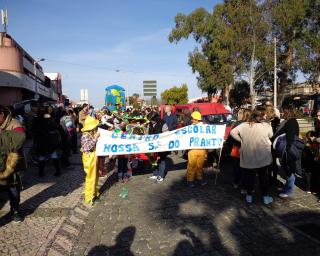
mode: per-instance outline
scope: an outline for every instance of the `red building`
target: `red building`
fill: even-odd
[[[14,103],[35,98],[36,94],[38,94],[40,100],[47,101],[56,101],[61,93],[61,78],[57,89],[56,82],[45,76],[42,68],[37,61],[30,56],[11,36],[4,32],[0,32],[0,104],[5,105],[13,105]]]

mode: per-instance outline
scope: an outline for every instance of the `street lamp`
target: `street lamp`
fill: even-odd
[[[35,92],[36,92],[34,96],[34,97],[37,101],[40,97],[38,92],[37,79],[37,71],[36,64],[37,64],[42,61],[46,61],[44,60],[46,59],[42,58],[36,61],[34,59],[33,64],[34,71],[35,81]]]
[[[118,69],[114,71],[118,72],[116,73],[121,73],[121,71],[124,75],[124,83],[126,83],[126,89],[127,95],[126,99],[127,97],[126,102],[127,106],[131,105],[130,104],[129,95],[129,85],[127,80],[126,71]]]

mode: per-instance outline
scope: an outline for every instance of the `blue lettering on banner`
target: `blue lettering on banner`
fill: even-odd
[[[151,142],[147,145],[149,145],[149,150],[154,150],[155,148],[155,146],[153,142]]]
[[[116,132],[113,132],[111,136],[113,138],[117,138],[118,137]]]
[[[139,151],[139,147],[135,144],[118,144],[120,145],[114,144],[105,144],[104,146],[104,150],[102,150],[106,153],[126,153],[135,152]]]
[[[169,147],[168,148],[170,149],[179,148],[180,144],[179,140],[174,140],[176,141],[170,141],[169,143]]]

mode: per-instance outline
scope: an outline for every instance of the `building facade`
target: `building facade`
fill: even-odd
[[[38,94],[39,100],[46,101],[57,101],[59,92],[54,85],[55,82],[45,75],[41,66],[9,35],[4,32],[0,32],[0,104],[5,105],[12,105],[18,102],[35,98]]]

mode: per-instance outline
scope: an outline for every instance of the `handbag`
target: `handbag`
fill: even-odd
[[[230,155],[233,157],[238,158],[240,158],[240,147],[233,145],[233,147],[232,147]]]

